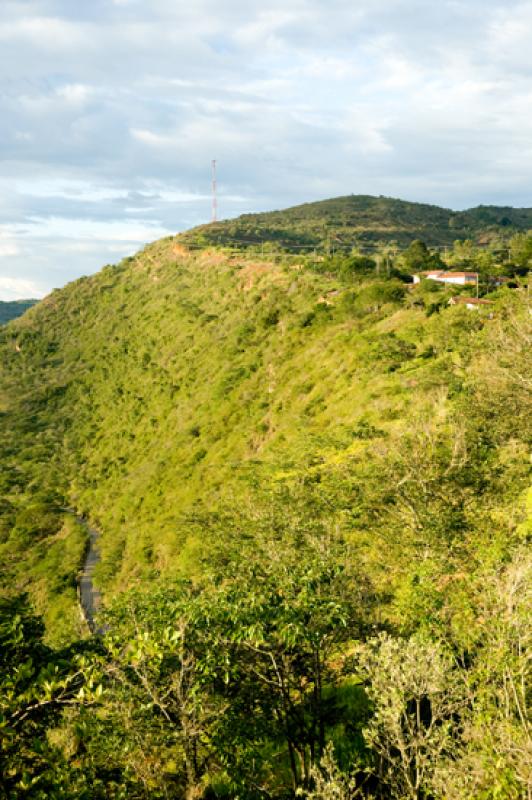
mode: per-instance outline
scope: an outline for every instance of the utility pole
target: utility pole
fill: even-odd
[[[217,222],[217,213],[218,209],[217,194],[217,180],[216,165],[216,161],[214,158],[212,161],[212,222]]]

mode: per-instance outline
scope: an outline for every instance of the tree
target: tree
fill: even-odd
[[[241,562],[239,575],[217,598],[216,609],[226,626],[223,645],[226,649],[234,645],[241,691],[248,692],[255,686],[255,709],[266,721],[274,738],[285,741],[293,789],[310,785],[312,768],[322,757],[327,741],[327,729],[337,718],[334,690],[339,678],[338,672],[333,666],[333,655],[338,658],[347,642],[360,635],[368,623],[371,593],[366,579],[349,572],[345,553],[340,546],[310,538],[302,541],[297,549],[291,550],[277,541],[274,548],[266,546],[259,557]]]
[[[532,727],[529,692],[532,662],[531,656],[532,636],[530,621],[530,609],[532,602],[532,559],[529,552],[521,547],[516,550],[510,563],[495,574],[485,575],[476,592],[477,638],[473,663],[462,673],[470,712],[464,720],[456,740],[452,757],[446,758],[437,766],[434,782],[435,790],[448,800],[460,800],[465,796],[485,799],[506,798],[513,800],[529,798],[532,790]]]
[[[88,751],[101,770],[108,761],[130,778],[142,797],[164,796],[165,792],[179,792],[186,798],[200,797],[210,781],[226,782],[232,792],[251,797],[268,785],[268,792],[310,787],[312,767],[322,758],[331,728],[339,719],[335,693],[340,676],[336,663],[350,639],[359,636],[367,624],[371,597],[367,581],[349,570],[347,553],[341,545],[300,534],[299,543],[259,540],[247,546],[242,538],[240,557],[235,555],[196,589],[185,583],[167,584],[152,592],[130,592],[115,601],[105,620],[110,629],[104,640],[104,651],[95,662],[104,690],[105,720],[84,720]],[[118,750],[110,753],[103,744],[105,727]]]
[[[370,257],[359,254],[353,254],[339,259],[340,265],[338,271],[339,276],[345,280],[351,280],[358,275],[363,275],[374,274],[376,269],[376,261]]]
[[[430,796],[434,774],[441,760],[452,753],[457,714],[463,706],[460,678],[451,658],[438,643],[425,640],[418,635],[408,640],[395,639],[385,633],[359,649],[359,667],[367,682],[367,690],[373,705],[374,713],[365,731],[366,742],[377,755],[376,772],[393,798],[415,800]]]
[[[527,271],[532,267],[532,232],[517,234],[511,239],[509,245],[511,261],[515,264],[522,270]]]
[[[351,774],[345,774],[339,768],[334,757],[334,749],[331,742],[326,748],[319,764],[312,767],[311,771],[312,789],[299,793],[307,800],[354,800],[363,796],[367,800],[371,800],[368,794],[358,786],[356,778]]]
[[[145,787],[143,796],[152,797],[177,791],[189,800],[202,794],[202,781],[214,762],[212,739],[218,722],[225,714],[224,671],[229,677],[227,658],[216,648],[213,627],[209,624],[212,602],[186,584],[162,585],[152,592],[129,592],[116,600],[105,617],[109,631],[104,640],[104,651],[96,662],[105,690],[106,714],[114,729],[119,732],[120,752],[110,755],[132,774],[138,787]],[[93,725],[92,733],[98,758],[101,737]]]
[[[405,269],[412,273],[445,267],[438,254],[429,251],[425,243],[420,240],[414,240],[402,254],[402,259]]]
[[[41,620],[35,615],[25,595],[0,599],[0,795],[7,798],[30,797],[42,800],[49,798],[60,800],[77,796],[70,778],[70,770],[60,751],[52,745],[47,734],[62,708],[76,705],[83,680],[83,673],[78,667],[43,644],[44,627]]]

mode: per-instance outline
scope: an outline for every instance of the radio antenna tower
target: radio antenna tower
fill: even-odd
[[[217,181],[216,164],[216,160],[212,160],[212,222],[217,222],[218,201],[217,200]]]

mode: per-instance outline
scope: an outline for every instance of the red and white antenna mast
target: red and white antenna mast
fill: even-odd
[[[217,198],[217,181],[216,164],[216,160],[212,159],[212,222],[216,222],[217,220],[218,203]]]

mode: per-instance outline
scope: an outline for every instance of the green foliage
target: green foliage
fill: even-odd
[[[307,260],[287,253],[283,212],[270,220],[273,259],[264,252],[188,251],[173,237],[150,246],[135,257],[54,293],[29,314],[0,330],[0,451],[0,581],[4,598],[0,607],[3,791],[8,797],[63,798],[272,797],[408,797],[458,800],[466,789],[471,800],[525,798],[529,776],[526,697],[529,587],[527,499],[530,482],[530,319],[526,291],[506,289],[494,297],[489,315],[447,305],[447,290],[426,282],[409,289],[396,269],[402,258],[390,248],[372,259],[346,251],[332,255],[333,228],[353,226],[386,210],[409,243],[433,217],[450,226],[448,213],[377,199],[356,199],[290,211],[290,245],[319,240],[331,253]],[[105,636],[88,639],[78,617],[75,583],[86,549],[86,532],[67,509],[86,515],[101,532],[96,582],[103,591]],[[463,243],[446,258],[497,269],[496,253]],[[472,215],[478,224],[494,224],[492,211]],[[420,245],[411,245],[408,257],[432,258]],[[323,214],[334,211],[334,225],[323,226]]]
[[[435,642],[428,642],[417,636],[405,642],[382,634],[377,640],[370,641],[359,653],[359,668],[369,683],[368,693],[373,705],[374,713],[364,734],[369,745],[379,757],[379,777],[387,785],[391,798],[418,800],[431,795],[435,771],[444,759],[451,756],[454,747],[453,732],[459,713],[466,704],[459,671],[454,667],[452,657]]]
[[[354,306],[363,312],[369,313],[378,311],[387,304],[401,304],[405,294],[404,286],[397,281],[375,281],[362,289],[357,295],[354,301]]]
[[[371,248],[380,242],[406,247],[418,239],[432,246],[451,245],[457,240],[492,241],[532,228],[532,214],[530,209],[484,207],[458,212],[429,205],[408,202],[392,198],[361,195],[351,195],[328,200],[305,204],[284,210],[257,214],[246,214],[236,219],[204,225],[180,235],[180,241],[191,247],[219,246],[224,245],[238,249],[249,249],[259,255],[271,253],[272,245],[281,251],[297,253],[317,251],[330,255],[335,251],[348,254],[353,247],[365,246]]]
[[[510,244],[510,256],[513,262],[520,268],[529,271],[532,265],[532,236],[528,233],[522,233],[512,237]]]
[[[67,659],[49,649],[43,642],[44,625],[34,614],[25,595],[0,599],[0,792],[4,798],[29,798],[62,800],[79,794],[71,792],[78,781],[70,776],[70,766],[50,741],[48,735],[61,708],[74,702],[83,680],[82,675]]]
[[[402,259],[405,269],[412,273],[420,272],[433,269],[442,269],[444,265],[440,257],[437,253],[431,253],[428,249],[425,243],[419,240],[414,240],[402,254]]]
[[[350,254],[339,254],[328,256],[319,261],[310,261],[310,267],[316,272],[335,275],[341,280],[346,283],[350,283],[359,282],[361,278],[374,275],[378,275],[378,266],[375,260],[367,256],[354,253]]]

